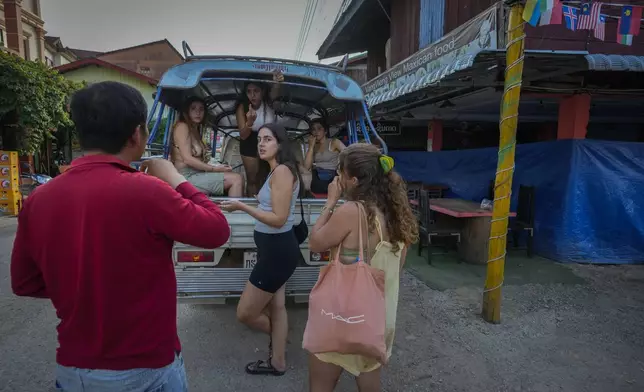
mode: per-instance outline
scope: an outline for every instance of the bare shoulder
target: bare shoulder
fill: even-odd
[[[188,136],[189,134],[189,128],[187,124],[183,122],[179,122],[175,125],[173,133],[175,137],[178,136]]]
[[[277,186],[277,190],[282,190],[282,188],[294,182],[294,177],[292,173],[288,167],[284,165],[278,165],[274,170],[272,174],[269,179],[269,185],[272,187]]]
[[[334,215],[342,216],[347,218],[347,220],[352,220],[357,219],[358,213],[359,212],[357,202],[346,202],[334,209]]]
[[[289,179],[293,180],[294,178],[293,174],[289,167],[285,166],[287,165],[279,164],[275,169],[273,173],[274,177],[278,176],[280,178],[285,179]]]
[[[185,131],[185,132],[189,131],[189,127],[188,126],[185,122],[181,121],[180,121],[175,124],[175,130]]]

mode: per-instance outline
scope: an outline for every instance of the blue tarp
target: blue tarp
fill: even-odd
[[[519,185],[535,186],[535,253],[562,262],[621,264],[644,264],[644,143],[611,142],[592,140],[569,140],[517,145],[516,170],[513,183],[512,208],[516,210]],[[456,197],[480,202],[487,195],[490,182],[494,177],[497,159],[497,148],[435,152],[392,152],[397,170],[406,181],[419,181],[429,184],[445,184],[451,188],[446,197]]]

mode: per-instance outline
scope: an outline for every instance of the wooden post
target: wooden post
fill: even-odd
[[[504,279],[504,267],[506,252],[508,218],[510,210],[510,200],[515,158],[516,134],[524,58],[524,22],[522,18],[524,7],[522,2],[514,2],[510,7],[510,11],[506,44],[506,64],[504,94],[502,100],[500,126],[500,138],[494,196],[493,217],[491,223],[486,281],[484,292],[482,315],[485,320],[492,323],[500,323],[501,297],[501,290]]]

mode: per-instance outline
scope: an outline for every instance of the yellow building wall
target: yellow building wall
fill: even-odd
[[[156,91],[157,88],[144,81],[138,79],[129,75],[124,74],[112,69],[92,65],[63,73],[63,76],[68,79],[77,82],[87,82],[88,84],[106,81],[112,81],[124,83],[138,90],[143,96],[146,101],[149,112],[152,107],[153,101],[153,95]]]

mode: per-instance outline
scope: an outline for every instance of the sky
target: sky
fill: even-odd
[[[64,45],[72,48],[101,51],[109,51],[167,38],[181,52],[181,41],[186,40],[195,54],[223,54],[294,58],[299,35],[308,0],[185,0],[181,2],[174,0],[40,0],[47,35],[60,37]],[[317,8],[300,60],[318,62],[315,53],[331,29],[342,0],[312,0]]]

